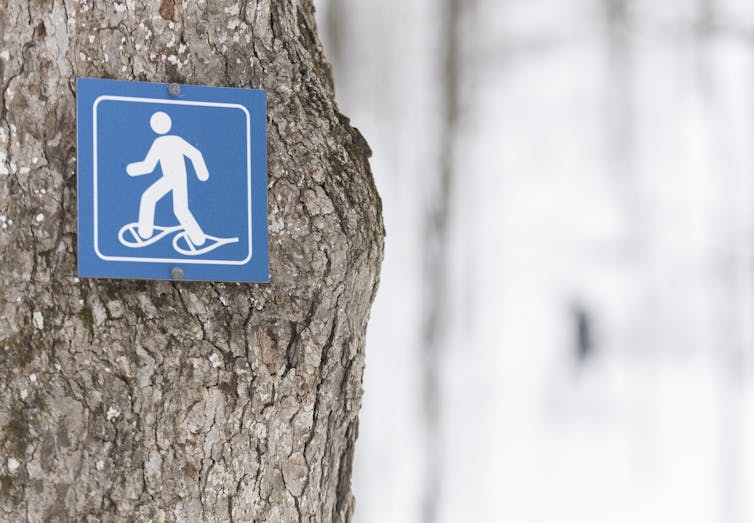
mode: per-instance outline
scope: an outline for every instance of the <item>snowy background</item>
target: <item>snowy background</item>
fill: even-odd
[[[357,523],[574,522],[742,523],[754,521],[754,72],[754,2],[744,0],[315,0],[326,52],[333,63],[339,104],[374,147],[372,166],[384,203],[387,237],[382,283],[369,327],[364,405],[354,473]]]

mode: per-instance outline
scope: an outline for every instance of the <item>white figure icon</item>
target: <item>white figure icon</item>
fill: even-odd
[[[157,202],[171,191],[174,214],[187,233],[192,243],[201,246],[206,242],[206,236],[190,211],[188,205],[187,177],[184,156],[191,161],[200,181],[207,181],[210,176],[201,152],[179,136],[167,135],[173,125],[170,118],[165,112],[156,112],[151,116],[150,125],[154,132],[161,136],[155,139],[144,161],[129,164],[125,170],[131,176],[138,176],[152,173],[159,162],[162,170],[162,177],[145,191],[141,199],[139,210],[138,233],[144,240],[152,237],[154,230],[154,215]]]
[[[220,238],[208,235],[201,228],[188,206],[188,185],[185,158],[190,160],[199,180],[203,182],[209,180],[209,172],[201,152],[180,136],[167,134],[173,125],[168,113],[157,111],[150,117],[150,125],[153,131],[159,135],[154,141],[144,160],[128,164],[126,168],[127,174],[134,177],[153,173],[159,162],[163,176],[145,190],[140,201],[138,223],[127,224],[119,231],[119,238],[122,244],[129,247],[143,247],[152,244],[169,234],[181,231],[173,240],[173,246],[178,252],[188,255],[196,255],[205,253],[225,244],[238,242],[238,238]],[[173,227],[166,227],[154,225],[155,211],[158,201],[172,192],[173,211],[180,225]],[[212,242],[203,249],[195,248],[205,244],[209,238]],[[181,238],[185,241],[187,249],[180,246]],[[131,238],[126,238],[126,232],[130,233]]]

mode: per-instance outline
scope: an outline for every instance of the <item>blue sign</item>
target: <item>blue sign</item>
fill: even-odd
[[[268,282],[266,166],[266,103],[264,91],[243,89],[161,84],[81,78],[77,79],[78,176],[78,255],[79,275],[85,277],[143,279],[169,279]]]

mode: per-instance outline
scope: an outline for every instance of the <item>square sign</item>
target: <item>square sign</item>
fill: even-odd
[[[258,282],[268,281],[266,166],[266,103],[264,91],[239,89],[79,78],[77,82],[78,176],[78,252],[79,276],[86,277],[142,279],[171,279]]]

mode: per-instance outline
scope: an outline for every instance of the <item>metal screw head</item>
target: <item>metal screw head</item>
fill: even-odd
[[[179,96],[180,94],[180,87],[179,85],[175,83],[171,83],[168,87],[168,90],[171,96]]]
[[[170,272],[171,278],[175,280],[179,280],[183,278],[184,274],[184,272],[182,268],[178,267],[173,267]]]

